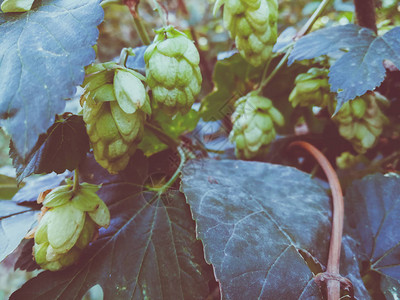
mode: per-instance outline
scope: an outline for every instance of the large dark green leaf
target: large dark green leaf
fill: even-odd
[[[300,39],[296,44],[289,58],[289,64],[296,60],[307,59],[316,57],[325,54],[337,53],[341,50],[345,49],[349,52],[342,52],[343,55],[332,65],[329,75],[329,82],[331,85],[331,91],[338,92],[338,109],[346,102],[364,94],[369,90],[373,90],[382,83],[385,77],[386,71],[383,65],[383,60],[390,60],[400,69],[400,27],[395,28],[386,33],[382,36],[376,36],[373,31],[353,24],[331,27],[316,31]]]
[[[90,148],[89,143],[89,139],[87,135],[85,125],[81,116],[73,115],[68,115],[64,118],[60,116],[53,125],[48,130],[46,134],[41,135],[37,143],[32,151],[26,159],[20,156],[11,142],[10,155],[13,159],[13,164],[17,171],[17,177],[19,182],[33,173],[38,174],[55,172],[59,174],[67,170],[73,171],[85,157]]]
[[[28,231],[29,231],[36,220],[37,211],[32,210],[31,208],[20,206],[14,201],[0,201],[0,262],[8,255],[15,250]]]
[[[375,174],[368,176],[361,180],[355,181],[352,185],[346,192],[346,218],[348,227],[347,230],[355,239],[359,241],[359,247],[355,250],[360,260],[366,262],[371,266],[363,271],[364,275],[369,272],[374,271],[382,275],[381,282],[383,287],[382,292],[395,293],[399,298],[400,294],[400,250],[400,176],[392,174],[388,175]],[[396,299],[396,297],[391,298],[386,299]]]
[[[74,96],[76,90],[76,86],[82,83],[84,76],[84,67],[92,62],[96,56],[92,47],[96,42],[98,31],[96,27],[101,21],[103,17],[103,12],[98,0],[89,0],[85,1],[75,0],[37,0],[31,11],[24,13],[0,13],[0,114],[2,118],[1,124],[12,137],[16,149],[23,158],[27,156],[35,145],[40,134],[44,133],[53,124],[56,114],[63,112],[65,105],[64,99]]]
[[[211,160],[203,160],[190,163],[184,169],[182,180],[182,188],[191,207],[192,214],[197,224],[196,228],[198,236],[203,242],[207,261],[213,265],[217,279],[220,283],[223,299],[320,299],[321,294],[313,279],[313,274],[300,253],[307,253],[322,264],[326,263],[330,233],[330,211],[329,198],[323,189],[306,174],[290,167],[254,162],[226,160],[219,161]]]
[[[182,194],[177,191],[171,191],[161,197],[155,197],[155,193],[143,192],[141,186],[146,178],[147,162],[143,154],[139,153],[132,158],[135,167],[117,176],[109,176],[110,180],[106,181],[100,169],[99,176],[91,163],[87,164],[89,173],[83,178],[91,178],[94,183],[105,182],[99,192],[100,197],[106,202],[110,210],[112,219],[109,229],[101,229],[99,238],[87,250],[77,265],[60,272],[44,272],[28,282],[19,290],[12,295],[11,299],[80,299],[90,287],[100,284],[104,292],[104,299],[204,299],[208,293],[208,282],[212,277],[204,261],[201,243],[196,240],[194,225],[189,209]]]

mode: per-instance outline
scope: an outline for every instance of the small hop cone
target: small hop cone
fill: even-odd
[[[86,248],[96,235],[99,227],[108,227],[110,220],[110,215],[107,207],[95,192],[100,188],[97,186],[83,183],[77,191],[73,191],[72,184],[70,184],[56,188],[46,195],[43,201],[44,213],[34,234],[34,256],[37,263],[44,269],[55,271],[60,270],[73,264],[78,260],[83,249]],[[91,217],[96,214],[96,218]]]
[[[311,68],[307,73],[303,73],[298,75],[295,80],[295,87],[289,96],[289,100],[292,104],[293,108],[299,105],[305,107],[313,106],[324,107],[328,106],[332,102],[334,98],[334,94],[330,92],[330,86],[328,80],[328,70],[316,68]]]
[[[333,118],[338,127],[339,132],[342,137],[351,142],[355,150],[359,153],[364,153],[375,145],[383,130],[384,125],[389,121],[382,111],[378,104],[378,102],[388,105],[388,100],[377,92],[373,94],[367,94],[345,103]]]
[[[119,66],[115,64],[106,64],[92,65],[89,70],[95,72],[84,81],[85,92],[82,96],[81,103],[83,107],[83,118],[86,124],[87,132],[91,141],[95,158],[98,163],[112,174],[114,174],[126,168],[130,158],[134,154],[137,145],[141,140],[143,135],[145,115],[151,113],[149,98],[142,82],[145,78],[141,75],[131,70]]]
[[[1,10],[5,13],[12,13],[25,12],[31,10],[34,0],[4,0],[1,5]]]
[[[220,0],[215,3],[214,15],[221,5],[224,5],[223,16],[225,26],[229,31],[231,36],[235,41],[237,47],[242,57],[255,67],[259,66],[268,61],[271,56],[273,47],[277,38],[278,0]]]
[[[272,101],[265,97],[259,96],[255,93],[251,93],[237,100],[236,109],[232,116],[233,128],[230,134],[230,140],[236,144],[235,152],[237,157],[248,159],[254,158],[256,156],[265,153],[268,149],[270,144],[276,137],[275,124],[282,127],[284,124],[284,119],[280,112],[273,106]]]
[[[154,106],[159,107],[169,115],[174,115],[179,112],[183,114],[187,113],[190,109],[201,89],[202,78],[199,66],[200,59],[198,51],[191,40],[183,33],[170,26],[156,30],[157,34],[152,44],[145,51],[144,58],[146,65],[146,72],[147,82],[152,91]]]

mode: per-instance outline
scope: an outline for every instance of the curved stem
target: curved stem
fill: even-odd
[[[344,208],[344,204],[342,190],[336,173],[332,166],[324,155],[316,148],[307,142],[298,141],[290,143],[289,148],[296,146],[303,148],[309,152],[318,162],[323,170],[327,178],[332,191],[333,207],[332,229],[327,267],[327,273],[335,275],[339,275],[340,259],[341,243],[343,230]],[[340,297],[340,282],[335,279],[327,280],[328,300],[338,300]]]
[[[74,178],[73,187],[73,191],[76,192],[78,191],[80,187],[79,180],[79,172],[78,168],[74,170]]]
[[[178,147],[177,149],[180,156],[180,163],[178,167],[172,176],[162,187],[158,188],[148,188],[149,191],[152,191],[157,192],[158,196],[162,195],[167,190],[172,186],[178,177],[181,172],[185,162],[186,162],[186,157],[185,153],[181,147]]]
[[[177,149],[180,156],[180,163],[177,169],[173,175],[166,184],[162,187],[158,193],[160,194],[164,193],[167,189],[171,187],[176,180],[180,174],[184,165],[186,160],[186,156],[182,148],[180,147],[177,148]]]
[[[119,65],[126,67],[126,64],[129,54],[128,48],[123,48],[121,51],[120,56]]]
[[[164,27],[166,27],[168,24],[168,11],[164,8],[166,7],[162,7],[158,1],[159,0],[152,0],[153,3],[155,8],[153,9],[157,11],[159,15]]]

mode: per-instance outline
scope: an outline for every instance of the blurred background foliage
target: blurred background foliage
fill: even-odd
[[[162,2],[168,11],[168,22],[186,33],[197,43],[201,57],[201,65],[204,81],[202,94],[199,100],[213,89],[212,74],[219,53],[232,50],[234,45],[223,25],[220,13],[214,17],[212,13],[214,0],[167,0]],[[113,4],[105,7],[105,18],[103,23],[99,26],[100,34],[98,41],[98,61],[103,62],[112,60],[119,56],[121,49],[125,47],[130,47],[134,48],[143,45],[134,27],[133,19],[127,7],[123,5]],[[280,33],[290,26],[294,28],[293,32],[301,28],[319,5],[320,1],[294,0],[279,0],[279,12],[278,29]],[[7,299],[12,292],[17,289],[27,280],[36,275],[39,271],[31,272],[13,271],[13,262],[18,254],[13,253],[0,264],[0,300]],[[0,184],[5,192],[0,194],[3,199],[10,199],[18,189],[14,180],[15,172],[11,165],[11,160],[8,155],[9,147],[9,137],[0,129]],[[348,0],[335,0],[324,16],[318,19],[313,28],[315,30],[328,26],[338,24],[342,25],[354,22],[354,9],[353,2]],[[379,33],[383,33],[400,24],[400,3],[396,0],[378,0],[377,21]],[[151,39],[154,37],[154,29],[161,27],[162,23],[152,6],[152,1],[141,0],[139,7],[139,13],[144,22]],[[102,299],[102,292],[100,287],[94,287],[86,294],[85,299]]]

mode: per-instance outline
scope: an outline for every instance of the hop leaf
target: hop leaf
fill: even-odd
[[[240,54],[253,66],[259,66],[268,61],[272,53],[272,49],[277,39],[277,27],[278,5],[277,0],[260,0],[256,1],[250,0],[222,0],[215,3],[214,13],[223,3],[224,7],[223,17],[225,25],[229,31],[231,36],[235,41]]]
[[[154,41],[146,50],[144,57],[146,65],[146,72],[147,82],[152,91],[154,104],[170,115],[174,115],[178,112],[185,114],[189,111],[193,103],[201,88],[202,78],[199,66],[200,59],[199,54],[192,41],[188,39],[186,35],[170,26],[156,30],[157,34]]]
[[[238,157],[242,157],[248,159],[252,158],[267,151],[270,143],[274,140],[276,135],[275,124],[279,126],[283,126],[284,120],[280,112],[273,106],[272,101],[267,98],[259,96],[253,92],[237,100],[237,107],[232,116],[233,125],[233,129],[230,134],[230,138],[232,142],[235,142],[236,146],[235,152]]]
[[[81,102],[83,109],[83,118],[86,124],[86,128],[92,145],[95,158],[99,164],[113,174],[125,169],[129,161],[131,155],[135,152],[137,144],[141,141],[145,116],[145,113],[151,114],[149,99],[142,82],[145,78],[140,74],[112,63],[92,65],[86,70],[88,74],[92,74],[84,81],[85,91],[82,97]]]

